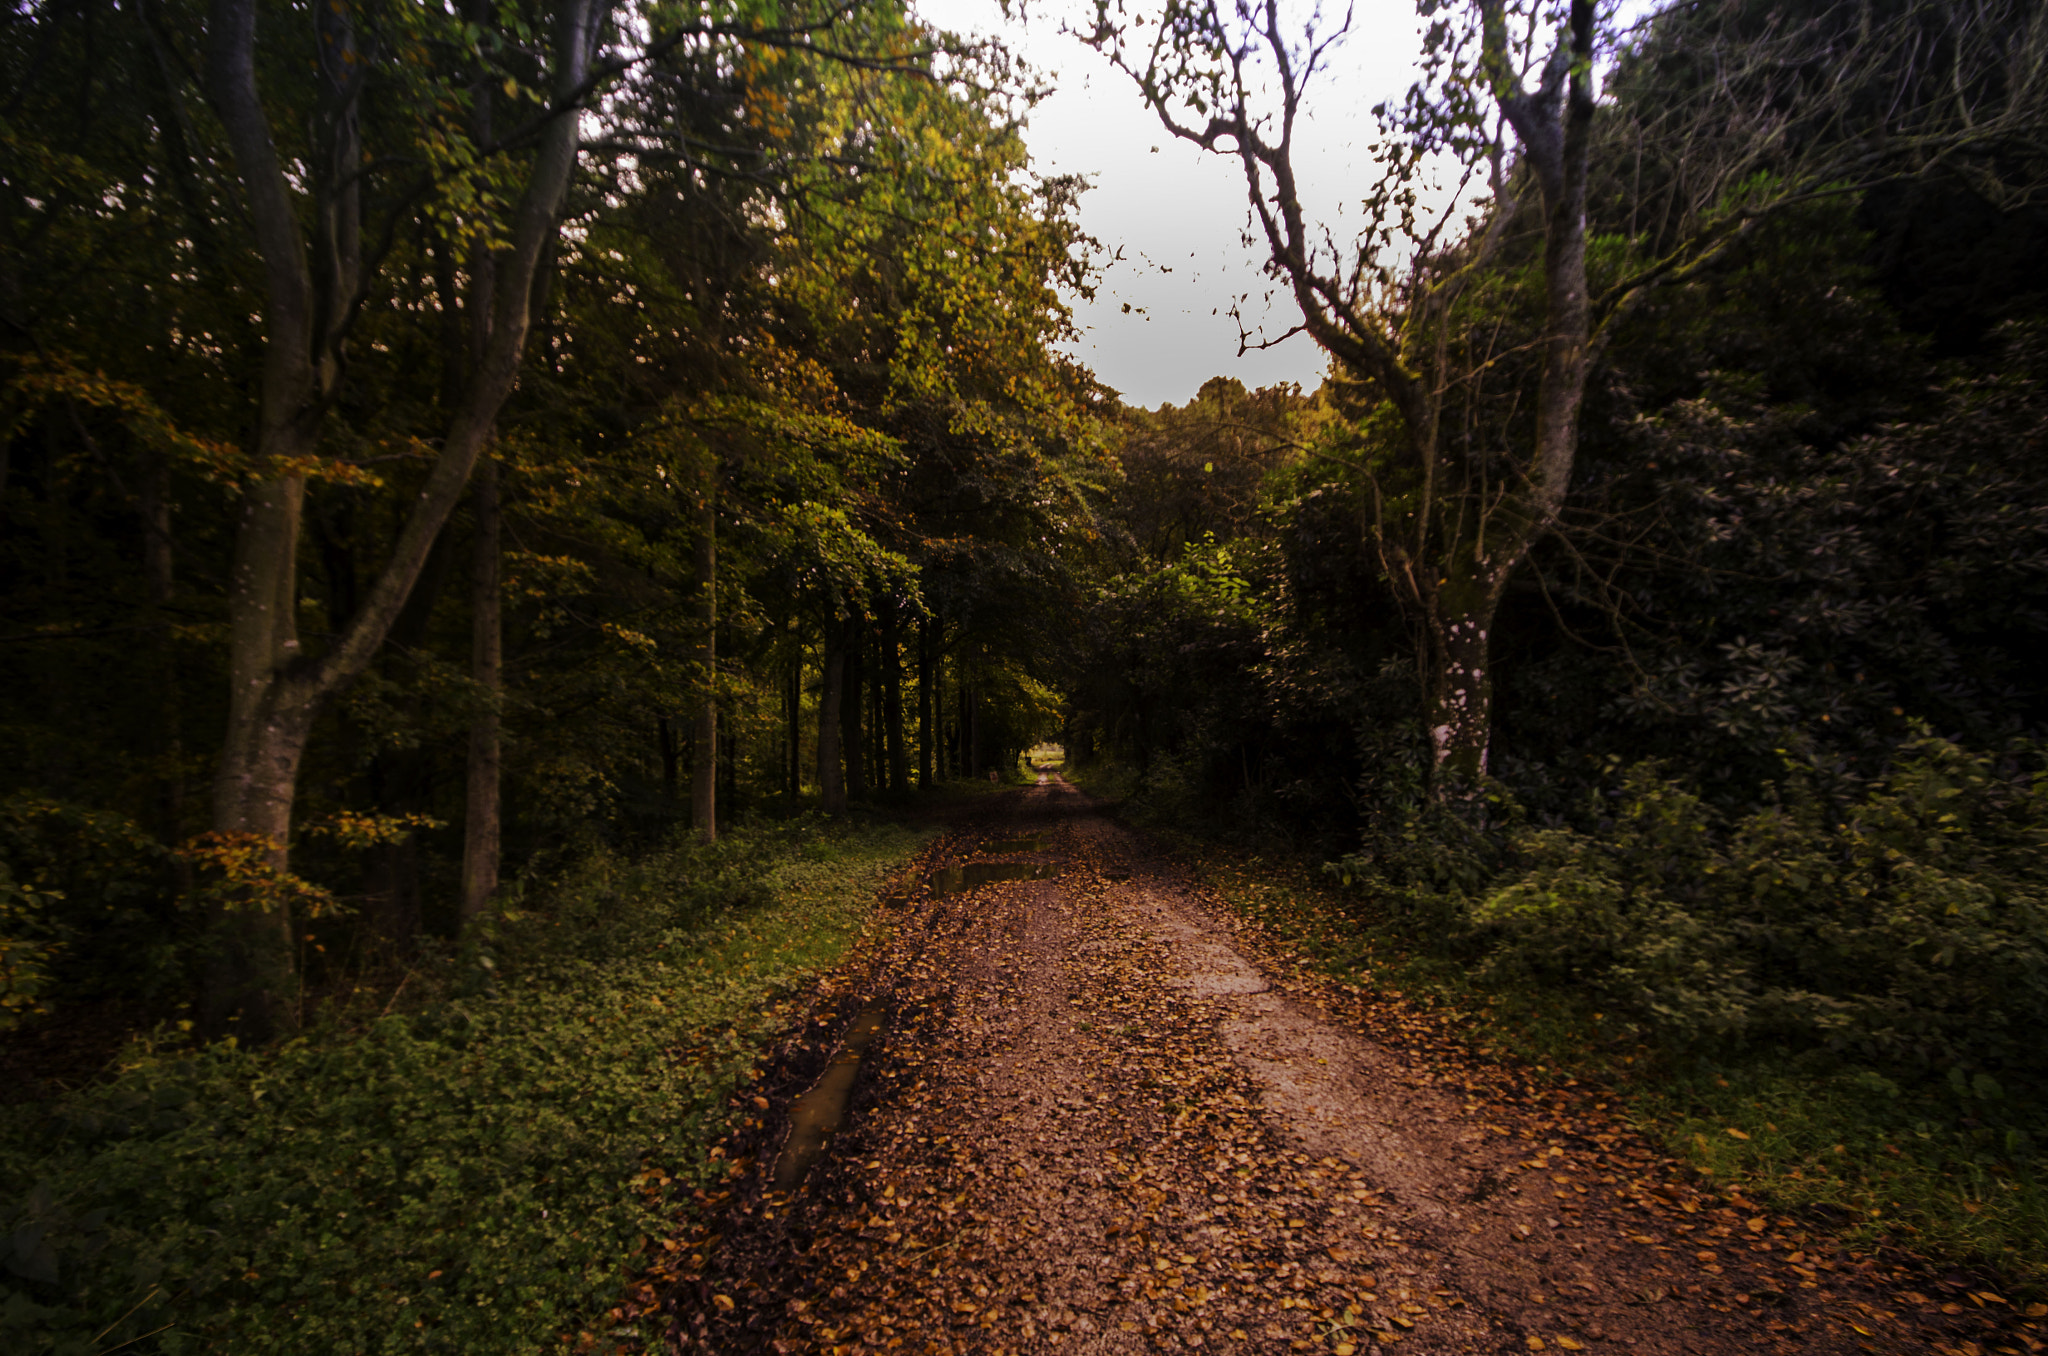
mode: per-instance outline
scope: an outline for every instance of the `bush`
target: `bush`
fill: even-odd
[[[1616,807],[1594,832],[1562,827],[1526,829],[1512,839],[1519,867],[1477,900],[1470,915],[1493,943],[1488,968],[1569,984],[1652,1027],[1669,1043],[1766,1039],[1820,1045],[1910,1065],[1996,1065],[2043,1073],[2038,1030],[2048,1014],[2048,777],[2022,769],[2039,761],[2027,747],[1996,758],[1924,734],[1904,747],[1890,772],[1844,806],[1832,806],[1796,775],[1777,802],[1729,822],[1651,764],[1633,768],[1615,793]]]

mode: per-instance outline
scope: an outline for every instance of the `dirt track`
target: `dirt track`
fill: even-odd
[[[989,840],[1041,833],[1045,851],[1005,856],[1055,865],[1058,875],[907,903],[890,943],[821,994],[818,1020],[791,1042],[759,1090],[763,1114],[738,1146],[731,1193],[709,1202],[724,1221],[667,1269],[672,1342],[689,1351],[1136,1352],[1153,1350],[1503,1352],[1973,1351],[1980,1310],[1945,1316],[1925,1294],[1890,1293],[1875,1272],[1800,1223],[1703,1192],[1574,1089],[1535,1090],[1515,1072],[1476,1062],[1423,1061],[1373,1037],[1376,1000],[1304,979],[1208,900],[1196,882],[1058,781],[1008,799],[1005,813],[948,836],[938,863],[971,860]],[[848,1125],[792,1196],[768,1191],[789,1101],[814,1081],[852,1013],[881,1005],[888,1021],[863,1064]],[[2011,1322],[1990,1349],[2039,1348]]]

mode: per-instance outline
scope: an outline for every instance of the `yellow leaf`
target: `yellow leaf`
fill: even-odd
[[[1527,1348],[1532,1351],[1544,1351],[1547,1346],[1541,1337],[1534,1335],[1529,1335],[1526,1340]]]
[[[1861,1335],[1868,1337],[1877,1335],[1873,1331],[1860,1325],[1861,1324],[1851,1323],[1852,1329]]]
[[[2048,1304],[2036,1302],[2028,1306],[2025,1312],[2026,1317],[2033,1319],[2048,1317]]]
[[[1748,1141],[1751,1137],[1749,1134],[1739,1129],[1731,1127],[1725,1131],[1729,1136],[1738,1140]]]
[[[713,1299],[714,1306],[721,1311],[731,1311],[734,1307],[734,1301],[728,1296],[721,1294],[714,1294]]]
[[[1763,1217],[1753,1217],[1747,1223],[1747,1229],[1753,1233],[1760,1233],[1767,1227],[1767,1219]]]
[[[1352,1343],[1346,1342],[1341,1342],[1334,1348],[1335,1356],[1353,1356],[1356,1349]]]
[[[1560,1348],[1572,1351],[1584,1350],[1583,1344],[1567,1336],[1560,1336],[1554,1340]]]

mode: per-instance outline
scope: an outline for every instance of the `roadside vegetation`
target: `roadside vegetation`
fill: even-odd
[[[0,1179],[14,1211],[5,1224],[12,1287],[0,1312],[0,1344],[12,1352],[99,1352],[151,1340],[158,1350],[459,1352],[569,1349],[603,1319],[647,1237],[670,1237],[695,1192],[724,1174],[708,1151],[749,1108],[733,1096],[754,1078],[756,1058],[783,1032],[806,985],[876,926],[875,894],[927,838],[901,826],[826,833],[800,824],[704,846],[679,844],[626,861],[602,852],[516,898],[471,947],[421,956],[403,986],[336,996],[293,1041],[260,1051],[223,1041],[197,1047],[174,1027],[138,1036],[99,1080],[51,1099],[0,1108]]]
[[[1770,1031],[1732,1030],[1691,1008],[1661,1002],[1654,985],[1619,981],[1612,963],[1560,970],[1550,950],[1498,925],[1498,917],[1551,873],[1476,872],[1485,889],[1396,886],[1380,875],[1361,876],[1356,858],[1333,864],[1273,837],[1239,834],[1236,846],[1219,845],[1221,824],[1188,822],[1184,799],[1168,814],[1132,786],[1140,781],[1128,768],[1102,765],[1074,780],[1099,797],[1125,796],[1119,814],[1203,866],[1206,880],[1228,906],[1263,929],[1277,948],[1319,973],[1419,1012],[1435,1033],[1488,1058],[1512,1060],[1555,1084],[1570,1079],[1609,1089],[1646,1136],[1717,1184],[1801,1216],[1864,1247],[1887,1246],[1941,1265],[1971,1267],[2023,1307],[2048,1301],[2048,1164],[2039,1138],[2046,1095],[2037,1077],[1984,1075],[1984,1051],[1952,1045],[1946,1058],[1923,1058],[1915,1046],[1856,1037],[1847,1019],[1816,1032],[1789,1021]],[[1718,969],[1685,949],[1699,929],[1654,928],[1665,976],[1690,975],[1692,998],[1737,1006],[1752,992],[1726,962]],[[1837,1001],[1809,991],[1804,1003],[1832,1011],[1852,1008],[1854,991],[1877,987],[1866,979]],[[1599,953],[1614,944],[1592,928],[1571,930],[1572,945]],[[1898,1001],[1895,1020],[1937,1024],[1939,1015]],[[1993,1068],[2027,1070],[2025,1055],[1999,1059]],[[1969,1010],[2000,1011],[1980,998]],[[1889,967],[1912,963],[1906,948]]]

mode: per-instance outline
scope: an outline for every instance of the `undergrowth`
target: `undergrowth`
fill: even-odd
[[[337,1004],[303,1037],[259,1053],[224,1044],[193,1050],[164,1033],[136,1043],[107,1078],[58,1102],[0,1110],[0,1186],[14,1211],[0,1242],[0,1350],[34,1352],[506,1352],[546,1350],[613,1299],[636,1246],[712,1173],[707,1148],[725,1132],[729,1096],[779,1029],[803,980],[839,959],[872,919],[875,883],[922,845],[921,833],[878,825],[830,836],[791,830],[739,836],[710,849],[680,845],[633,862],[598,855],[566,878],[526,892],[478,945],[423,963],[408,1010],[378,1014]]]
[[[1231,852],[1153,827],[1184,854],[1202,859],[1209,880],[1229,905],[1287,942],[1310,966],[1344,982],[1389,992],[1443,1014],[1474,1048],[1515,1057],[1561,1081],[1572,1078],[1612,1087],[1636,1128],[1716,1180],[1839,1228],[1854,1245],[1890,1243],[1938,1263],[1988,1268],[2018,1295],[2048,1296],[2048,1195],[2035,1142],[2043,1110],[2038,1097],[1948,1069],[1910,1073],[1820,1049],[1754,1045],[1713,1051],[1662,1042],[1652,1028],[1618,1017],[1579,991],[1522,974],[1485,971],[1417,936],[1415,915],[1342,888],[1311,860]]]

